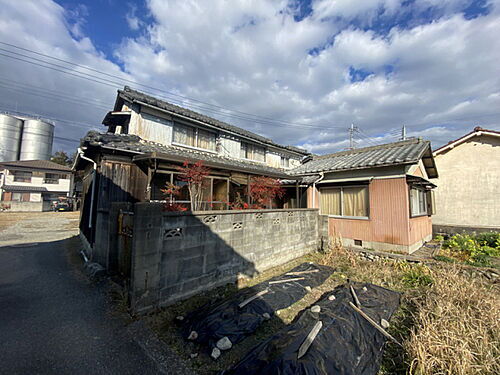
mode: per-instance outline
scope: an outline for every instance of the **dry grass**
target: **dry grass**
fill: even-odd
[[[471,279],[466,277],[455,267],[440,269],[433,285],[427,292],[424,298],[416,304],[415,325],[406,346],[412,359],[410,374],[452,374],[457,375],[480,374],[500,374],[500,301],[498,288],[480,279]]]
[[[388,341],[385,347],[380,374],[386,375],[405,374],[425,375],[436,374],[464,375],[475,374],[500,374],[499,286],[485,279],[475,279],[457,265],[438,263],[432,266],[382,259],[372,262],[360,258],[342,247],[341,242],[333,241],[331,250],[327,253],[313,253],[282,266],[267,271],[252,279],[243,279],[234,285],[204,293],[164,309],[158,314],[149,318],[149,323],[166,343],[172,347],[201,374],[214,374],[236,362],[255,345],[294,320],[298,313],[314,303],[325,292],[331,290],[348,279],[363,282],[370,282],[402,293],[400,308],[391,320],[390,333],[403,343],[404,349]],[[277,312],[277,317],[262,325],[255,334],[237,345],[216,362],[212,361],[202,349],[185,341],[180,335],[174,316],[183,315],[200,307],[204,303],[229,296],[241,289],[250,286],[288,270],[305,261],[311,261],[333,267],[336,272],[321,285],[289,308]],[[190,359],[189,354],[195,352],[200,353],[196,359]]]

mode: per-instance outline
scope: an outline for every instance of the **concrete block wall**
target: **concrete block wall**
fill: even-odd
[[[317,209],[220,211],[193,213],[163,212],[161,203],[139,203],[135,205],[130,292],[131,306],[135,312],[145,311],[160,306],[166,305],[206,290],[235,281],[239,274],[251,275],[279,265],[318,249],[322,242],[320,237],[327,232],[327,222],[319,217]]]

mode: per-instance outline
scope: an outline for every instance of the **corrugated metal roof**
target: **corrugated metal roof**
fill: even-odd
[[[125,100],[132,102],[140,102],[184,116],[211,125],[220,129],[229,131],[269,145],[285,149],[304,155],[309,154],[306,150],[293,146],[285,146],[276,143],[270,139],[249,131],[196,112],[188,109],[177,106],[165,101],[132,89],[126,85],[123,90],[118,90],[118,96]]]
[[[135,135],[102,133],[91,131],[82,139],[82,146],[96,146],[140,154],[149,159],[154,152],[154,158],[166,158],[170,157],[172,161],[177,160],[202,160],[208,164],[217,165],[229,170],[242,170],[251,173],[286,177],[289,174],[284,169],[267,166],[266,164],[230,158],[213,153],[175,146],[169,146],[157,143],[146,141]]]
[[[16,161],[4,162],[0,163],[0,167],[4,167],[8,169],[8,167],[20,167],[30,169],[34,169],[53,170],[69,172],[71,171],[71,168],[58,164],[48,160],[23,160],[21,161]]]
[[[308,174],[331,171],[341,171],[402,164],[408,164],[417,163],[422,157],[426,151],[430,151],[430,142],[417,139],[410,140],[363,148],[346,151],[315,157],[310,161],[292,170],[291,173],[295,175]]]

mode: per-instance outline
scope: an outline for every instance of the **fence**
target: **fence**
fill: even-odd
[[[274,267],[318,249],[327,235],[327,220],[318,214],[318,209],[262,210],[192,212],[164,212],[162,203],[137,203],[133,207],[118,203],[111,207],[109,218],[106,267],[116,269],[125,276],[130,276],[129,287],[131,308],[136,312],[146,311],[159,306],[167,305],[205,290],[232,282],[241,274],[251,276],[258,272]],[[130,267],[126,264],[130,258]]]

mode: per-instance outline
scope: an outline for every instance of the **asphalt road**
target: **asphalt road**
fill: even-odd
[[[104,286],[92,283],[80,274],[78,265],[75,259],[70,257],[69,245],[75,246],[76,238],[29,245],[24,245],[0,247],[0,374],[159,374],[158,368],[128,333],[123,319],[113,313],[109,301],[109,297],[103,290]]]

